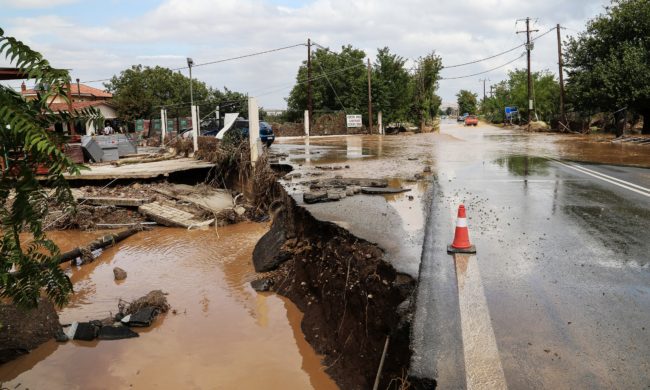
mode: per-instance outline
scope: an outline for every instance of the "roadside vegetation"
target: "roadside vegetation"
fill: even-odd
[[[6,86],[0,84],[0,144],[3,161],[0,179],[0,233],[0,297],[11,299],[19,307],[32,308],[37,305],[42,292],[58,305],[65,305],[72,290],[72,283],[59,266],[59,249],[44,233],[43,221],[50,206],[55,205],[69,213],[75,204],[63,174],[77,174],[83,167],[72,162],[63,152],[63,140],[47,129],[55,125],[71,121],[71,116],[60,112],[52,112],[47,103],[56,96],[69,100],[67,84],[71,81],[67,70],[53,69],[47,60],[17,39],[4,35],[4,31],[0,28],[0,54],[11,60],[12,64],[41,86],[37,99],[28,102],[18,93]],[[73,113],[77,119],[95,117],[100,120],[94,110]],[[37,181],[37,169],[45,167],[47,172],[45,181]]]
[[[387,46],[378,50],[375,60],[371,65],[372,93],[372,108],[374,116],[382,110],[384,123],[412,123],[422,128],[431,124],[433,119],[437,116],[442,100],[436,93],[443,59],[434,52],[418,58],[413,68],[408,67],[406,59],[391,52]],[[348,45],[342,47],[338,53],[328,48],[320,48],[312,53],[312,95],[315,120],[321,115],[333,112],[344,112],[348,114],[361,114],[366,124],[368,113],[367,67],[364,62],[365,52]],[[287,99],[287,112],[281,120],[293,122],[302,120],[304,111],[308,106],[308,76],[307,61],[304,61],[297,71],[296,82]]]

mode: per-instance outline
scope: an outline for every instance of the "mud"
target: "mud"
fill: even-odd
[[[125,340],[84,342],[74,341],[61,345],[51,340],[30,353],[0,367],[0,383],[7,388],[60,388],[79,389],[122,388],[156,388],[165,389],[194,388],[337,389],[336,385],[323,370],[321,359],[307,343],[300,329],[302,315],[290,301],[277,295],[257,293],[248,285],[255,275],[250,260],[253,246],[267,229],[265,224],[242,223],[205,231],[188,231],[181,229],[159,228],[133,236],[114,247],[109,248],[92,264],[68,269],[76,291],[69,305],[59,311],[60,322],[68,323],[106,317],[117,312],[115,305],[119,300],[141,296],[152,290],[163,288],[173,309],[158,318],[151,327],[134,329],[141,337]],[[104,232],[85,232],[68,231],[48,233],[65,251],[83,242],[102,236]],[[117,265],[128,272],[128,279],[114,281],[112,270]]]
[[[287,258],[278,270],[264,276],[271,280],[271,290],[291,299],[305,315],[302,324],[302,329],[309,343],[323,356],[326,370],[343,389],[365,389],[372,388],[386,338],[391,337],[379,388],[397,389],[406,377],[410,355],[409,347],[410,327],[410,301],[415,281],[409,276],[397,273],[393,267],[383,259],[384,254],[378,246],[354,236],[344,229],[332,223],[318,221],[305,209],[296,205],[292,197],[285,194],[282,199],[283,211],[277,213],[273,224],[282,224],[286,240],[278,255]]]

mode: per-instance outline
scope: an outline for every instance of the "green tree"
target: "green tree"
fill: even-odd
[[[475,114],[477,113],[477,109],[478,95],[467,90],[460,90],[458,94],[456,95],[457,99],[457,103],[459,107],[459,112],[462,116],[464,113]]]
[[[626,107],[634,113],[642,115],[644,119],[643,134],[650,134],[650,2],[646,0],[613,0],[610,7],[606,7],[606,12],[589,21],[585,31],[576,37],[570,37],[565,54],[565,63],[568,76],[567,91],[570,105],[573,109],[585,112],[604,111],[612,112]]]
[[[161,106],[179,106],[179,115],[190,116],[190,82],[189,78],[170,69],[157,66],[152,68],[135,65],[130,68],[122,71],[119,75],[113,76],[109,82],[105,83],[105,87],[114,94],[113,101],[120,117],[127,121],[143,118],[158,117]],[[199,102],[207,101],[214,93],[202,82],[193,78],[192,82],[194,101]]]
[[[42,223],[50,204],[58,204],[68,211],[74,207],[74,201],[63,173],[76,174],[82,167],[73,163],[62,151],[61,140],[55,137],[55,133],[45,130],[56,124],[69,122],[75,113],[52,112],[47,103],[57,96],[69,101],[67,87],[70,77],[67,71],[52,68],[47,60],[24,44],[12,37],[5,36],[0,28],[0,54],[4,54],[27,78],[35,80],[36,84],[45,86],[35,101],[27,101],[10,88],[0,85],[0,151],[3,162],[0,180],[0,200],[2,204],[0,211],[0,296],[12,299],[18,306],[34,308],[43,292],[58,305],[63,305],[72,291],[72,283],[59,266],[60,249],[44,234]],[[54,191],[48,191],[36,177],[35,169],[40,165],[48,166],[45,184]],[[95,111],[87,110],[82,115],[95,115]]]
[[[481,105],[481,112],[491,121],[495,123],[502,123],[505,119],[505,107],[510,106],[518,107],[521,116],[526,117],[528,112],[527,81],[527,71],[524,69],[518,69],[508,73],[508,79],[492,86],[494,91],[493,96],[487,98]],[[533,88],[534,108],[533,118],[535,118],[535,114],[542,120],[549,122],[559,114],[559,83],[553,74],[546,70],[541,72],[535,72],[531,74]]]
[[[411,79],[410,83],[412,104],[410,111],[410,119],[414,122],[419,124],[422,132],[426,122],[435,117],[443,100],[435,93],[438,87],[438,82],[440,78],[440,71],[442,68],[442,59],[433,52],[425,56],[419,58],[417,62],[417,68]]]
[[[312,53],[312,96],[313,106],[316,111],[329,111],[346,109],[349,113],[360,113],[367,116],[367,75],[364,62],[365,54],[362,50],[356,49],[350,45],[343,46],[340,53],[336,53],[327,49],[319,49]],[[302,119],[304,110],[307,110],[307,64],[304,60],[297,73],[296,82],[287,99],[288,111],[288,117],[292,120]]]
[[[377,56],[373,65],[372,80],[372,99],[374,112],[382,111],[385,123],[400,122],[407,120],[411,102],[410,89],[409,87],[410,77],[405,67],[406,60],[398,55],[390,53],[388,46],[378,50]]]

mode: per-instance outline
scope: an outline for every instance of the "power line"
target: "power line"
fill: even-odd
[[[221,63],[251,57],[270,53],[284,50],[301,46],[305,46],[304,42],[299,44],[297,44],[258,52],[222,59],[192,65],[193,68],[203,66]],[[97,82],[110,81],[112,78],[106,78],[104,79],[90,80],[81,82],[85,83],[90,83]],[[187,65],[182,67],[175,68],[169,69],[172,71],[184,70],[189,68]]]
[[[454,77],[450,77],[442,78],[439,80],[453,80],[467,78],[473,77],[487,73],[488,73],[511,64],[523,57],[526,53],[525,52],[521,54],[521,55],[514,59],[506,63],[501,65],[482,72],[477,73],[469,75]]]
[[[502,55],[507,54],[519,48],[526,46],[526,42],[517,46],[502,52],[496,54],[491,56],[469,62],[458,64],[447,66],[443,66],[443,69],[453,68],[458,67],[475,64],[481,62],[498,57]],[[532,42],[542,37],[555,30],[555,26],[544,33],[536,37],[531,39]]]

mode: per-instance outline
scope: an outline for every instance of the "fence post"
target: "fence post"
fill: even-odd
[[[261,146],[259,124],[259,112],[257,103],[255,97],[249,97],[248,100],[249,129],[249,137],[251,157],[251,162],[254,167],[260,155],[261,151]]]
[[[306,110],[304,112],[304,126],[305,136],[308,137],[310,136],[310,130],[309,126],[310,122],[309,112],[310,111]]]

